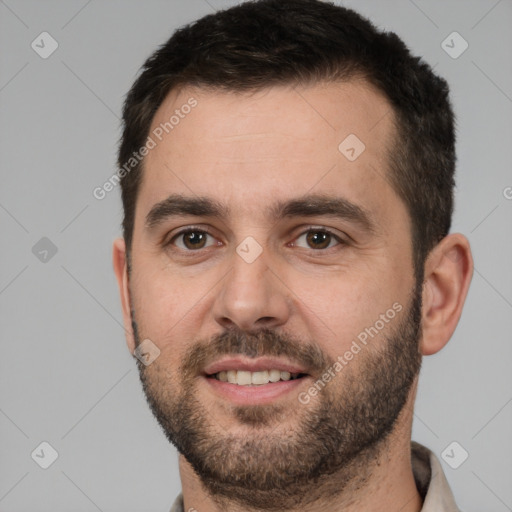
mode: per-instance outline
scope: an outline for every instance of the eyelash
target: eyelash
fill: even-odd
[[[336,245],[322,249],[317,249],[309,248],[309,250],[316,253],[325,252],[338,246],[343,246],[348,244],[348,241],[327,228],[321,227],[310,226],[294,238],[293,242],[288,243],[294,246],[296,241],[303,236],[311,232],[320,233],[329,235],[337,242]],[[215,238],[213,234],[206,228],[202,227],[189,226],[175,234],[168,242],[164,243],[165,247],[173,245],[178,238],[190,233],[196,233],[205,234],[211,237]],[[188,249],[176,248],[179,250],[188,253],[197,253],[206,248],[194,249]],[[215,244],[210,245],[205,248],[210,247]]]
[[[174,245],[175,240],[186,235],[190,233],[196,233],[205,234],[211,237],[215,238],[213,234],[206,228],[202,227],[189,226],[172,236],[170,240],[163,245],[167,246]],[[199,252],[199,249],[194,251],[195,250],[186,250],[179,248],[177,249],[191,253],[194,252]]]
[[[306,235],[310,233],[320,233],[328,235],[337,242],[336,245],[324,248],[325,249],[318,249],[308,248],[306,249],[316,252],[314,253],[325,252],[336,247],[340,245],[346,245],[347,242],[338,235],[332,231],[326,228],[320,227],[315,227],[313,226],[303,231],[296,237],[292,243],[294,245],[297,240]]]

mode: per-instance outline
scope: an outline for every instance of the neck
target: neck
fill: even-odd
[[[311,494],[318,492],[318,499],[308,504],[307,509],[311,512],[318,512],[327,510],[349,512],[363,511],[370,512],[419,512],[422,507],[422,501],[416,487],[412,470],[410,444],[412,420],[412,399],[404,408],[393,431],[380,446],[378,453],[371,461],[361,464],[360,471],[348,481],[341,492],[333,492],[340,480],[340,474],[331,475],[320,487],[318,482],[312,483]],[[184,457],[180,455],[179,464],[183,493],[185,511],[210,512],[258,512],[245,506],[209,495],[204,488],[199,477]],[[305,509],[302,505],[296,508],[288,508],[285,512],[298,512]]]

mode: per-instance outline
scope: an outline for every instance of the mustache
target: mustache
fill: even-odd
[[[264,356],[285,357],[305,368],[310,375],[319,374],[335,362],[314,343],[301,341],[297,337],[284,333],[279,333],[274,330],[265,328],[258,331],[249,333],[236,328],[231,328],[207,340],[198,342],[188,349],[183,359],[180,370],[184,377],[193,377],[202,372],[206,365],[225,355],[242,355],[253,359]]]

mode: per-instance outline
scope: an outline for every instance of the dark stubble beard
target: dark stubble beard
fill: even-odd
[[[245,510],[284,510],[302,508],[319,499],[326,499],[342,493],[344,489],[364,486],[370,475],[370,468],[375,464],[405,404],[421,365],[421,357],[418,347],[421,336],[421,292],[417,290],[408,307],[385,328],[387,334],[377,347],[370,341],[338,375],[306,406],[297,402],[293,412],[299,419],[284,432],[281,427],[291,418],[290,407],[273,405],[259,406],[233,406],[230,410],[240,425],[246,425],[243,436],[229,433],[216,423],[196,397],[197,375],[203,370],[205,362],[227,354],[243,354],[249,357],[268,356],[285,356],[305,366],[316,381],[335,362],[321,351],[316,343],[303,343],[292,337],[269,330],[247,333],[236,330],[229,330],[210,340],[195,344],[184,357],[176,377],[171,378],[168,371],[157,364],[159,359],[147,367],[137,361],[140,377],[148,404],[168,439],[193,467],[206,490],[222,509],[228,510],[228,504],[241,506]]]

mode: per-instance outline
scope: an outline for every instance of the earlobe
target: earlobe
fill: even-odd
[[[126,341],[131,354],[133,354],[135,347],[135,340],[132,326],[130,293],[129,288],[129,278],[128,274],[126,246],[123,238],[117,238],[113,244],[113,266],[119,289],[121,301]]]
[[[450,339],[458,323],[467,294],[473,273],[473,262],[469,242],[462,234],[450,234],[443,239],[430,253],[425,263],[425,269],[423,289],[422,326],[422,339],[420,345],[420,350],[423,355],[431,355],[442,349]]]

